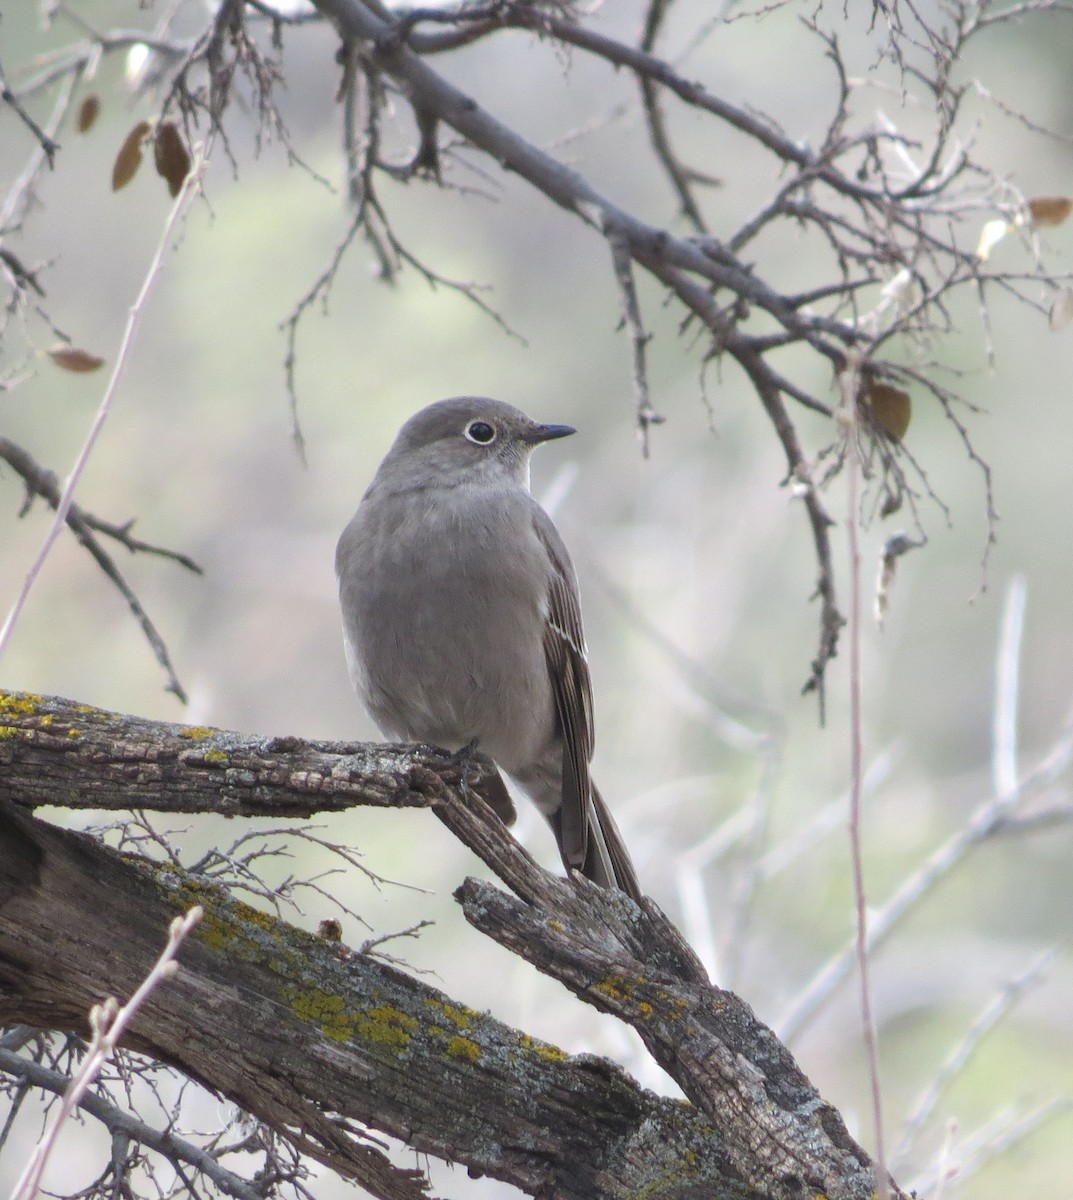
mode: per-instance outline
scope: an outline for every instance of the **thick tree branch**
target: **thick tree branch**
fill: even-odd
[[[180,1067],[279,1129],[302,1128],[302,1147],[382,1196],[416,1196],[414,1180],[399,1180],[376,1152],[339,1123],[357,1120],[433,1155],[457,1160],[532,1193],[571,1197],[704,1194],[791,1200],[821,1191],[833,1200],[868,1200],[875,1168],[772,1034],[735,995],[712,987],[690,948],[651,900],[640,908],[620,893],[558,878],[538,867],[470,787],[460,788],[459,765],[435,752],[264,739],[126,718],[59,700],[0,692],[0,865],[0,1019],[56,1028],[76,1028],[101,988],[122,995],[137,981],[173,914],[195,902],[205,907],[206,919],[183,949],[179,979],[151,998],[136,1024],[137,1047]],[[695,1107],[664,1101],[641,1091],[609,1063],[568,1058],[361,954],[340,959],[336,949],[237,903],[208,880],[110,851],[89,837],[51,828],[24,811],[48,803],[91,807],[146,806],[168,811],[208,810],[215,791],[217,812],[300,816],[349,804],[428,806],[515,891],[517,899],[472,879],[457,894],[471,922],[594,1005],[636,1027],[656,1060],[680,1083]],[[492,773],[474,769],[475,787],[487,789]]]
[[[445,994],[361,954],[340,960],[335,943],[323,942],[231,900],[222,889],[181,872],[137,862],[82,835],[54,828],[0,803],[0,1021],[64,1029],[84,1027],[86,1010],[105,993],[128,994],[153,958],[169,919],[195,900],[205,908],[204,924],[183,949],[179,974],[150,999],[133,1024],[132,1047],[171,1063],[282,1132],[300,1128],[303,1150],[382,1197],[408,1198],[422,1195],[421,1173],[393,1168],[379,1149],[345,1122],[376,1128],[423,1152],[456,1161],[537,1194],[577,1197],[680,1196],[700,1187],[712,1196],[763,1196],[762,1191],[740,1185],[708,1120],[696,1110],[642,1091],[609,1062],[568,1055],[451,1001]]]
[[[251,737],[207,727],[148,721],[58,699],[0,691],[0,786],[6,799],[27,808],[48,805],[104,810],[140,808],[171,812],[210,812],[230,816],[267,816],[305,818],[317,812],[341,811],[359,805],[379,807],[431,807],[444,781],[458,783],[463,768],[444,751],[362,743],[314,743],[295,738]],[[509,800],[497,771],[478,756],[467,767],[467,784],[502,814]]]
[[[171,917],[195,900],[207,910],[202,928],[183,950],[179,975],[149,1001],[133,1025],[132,1047],[172,1063],[279,1130],[298,1127],[305,1151],[382,1197],[420,1197],[422,1173],[395,1169],[369,1140],[345,1127],[344,1120],[373,1126],[421,1151],[459,1161],[534,1193],[543,1190],[566,1196],[593,1196],[595,1173],[610,1177],[599,1195],[636,1195],[643,1173],[666,1174],[690,1159],[699,1165],[699,1178],[715,1183],[722,1167],[719,1146],[697,1114],[640,1092],[612,1065],[576,1060],[453,1003],[441,993],[371,958],[339,959],[336,948],[232,901],[223,890],[183,874],[126,859],[86,836],[59,830],[4,806],[0,829],[0,1019],[51,1028],[79,1028],[102,993],[128,994],[149,962]],[[652,1141],[648,1124],[655,1119],[671,1141]]]

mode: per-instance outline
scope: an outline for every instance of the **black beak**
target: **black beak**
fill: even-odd
[[[575,428],[564,424],[537,424],[526,433],[521,436],[523,440],[534,445],[571,435],[576,432]]]

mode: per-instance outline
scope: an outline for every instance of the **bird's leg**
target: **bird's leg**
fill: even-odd
[[[457,766],[461,769],[460,783],[461,791],[468,793],[468,783],[479,743],[479,739],[475,737],[451,755],[451,765]]]
[[[507,826],[512,825],[516,819],[516,812],[513,802],[502,778],[490,759],[486,759],[493,769],[491,776],[486,780],[481,792],[481,797]],[[469,795],[469,781],[478,753],[479,738],[474,738],[450,756],[450,764],[460,768],[459,786],[464,795]]]

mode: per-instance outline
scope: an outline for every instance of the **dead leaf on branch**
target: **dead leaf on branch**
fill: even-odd
[[[87,373],[95,371],[104,365],[104,359],[79,348],[67,346],[61,346],[47,352],[49,357],[56,365],[65,370],[74,373]]]
[[[1036,197],[1028,200],[1028,208],[1032,225],[1036,228],[1055,227],[1064,223],[1073,211],[1073,198],[1067,197]]]
[[[157,172],[166,180],[171,198],[177,197],[191,168],[191,160],[175,122],[165,121],[158,126],[154,140],[154,159]]]
[[[865,385],[864,400],[874,420],[893,440],[902,441],[909,427],[911,418],[911,398],[908,392],[878,381],[871,380]]]
[[[112,174],[112,190],[117,191],[124,187],[133,179],[141,164],[143,151],[143,144],[151,129],[151,123],[144,120],[137,123],[125,138],[114,162]]]
[[[77,129],[79,133],[87,133],[95,123],[100,111],[100,98],[92,92],[84,98],[80,106],[77,119]]]
[[[1025,212],[1016,215],[1013,219],[995,218],[984,223],[976,248],[976,256],[982,262],[987,261],[996,245],[1013,229],[1027,225],[1034,229],[1055,227],[1064,223],[1073,212],[1073,197],[1052,196],[1048,197],[1035,197],[1028,200]]]

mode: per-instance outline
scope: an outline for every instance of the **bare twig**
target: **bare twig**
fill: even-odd
[[[112,997],[94,1007],[89,1016],[93,1037],[86,1059],[65,1092],[59,1109],[46,1133],[39,1142],[13,1189],[13,1200],[33,1200],[39,1190],[41,1177],[64,1122],[79,1105],[104,1063],[114,1051],[131,1020],[152,992],[178,970],[175,959],[182,942],[202,918],[202,909],[196,906],[172,922],[166,946],[153,967],[127,1003],[121,1007]]]
[[[22,222],[31,198],[35,184],[46,164],[50,163],[50,156],[39,138],[33,152],[22,171],[9,190],[0,212],[0,237],[5,235]],[[55,148],[55,138],[69,110],[83,68],[77,68],[67,73],[57,94],[48,120],[42,132],[45,140]]]
[[[144,553],[168,559],[197,574],[202,574],[202,568],[190,557],[182,553],[145,542],[133,536],[134,519],[120,524],[103,520],[72,502],[68,507],[67,523],[80,539],[101,533],[117,542],[133,553]],[[26,486],[27,500],[20,515],[24,514],[34,496],[41,496],[55,511],[61,502],[62,492],[56,474],[40,464],[23,448],[16,445],[6,438],[0,436],[0,457],[14,469]]]
[[[1039,982],[1058,956],[1058,949],[1051,948],[1036,957],[1028,967],[995,996],[978,1015],[944,1060],[935,1076],[919,1096],[906,1118],[902,1135],[891,1162],[896,1169],[911,1151],[917,1137],[934,1113],[939,1102],[949,1087],[963,1071],[981,1045],[1026,993]]]
[[[658,86],[650,77],[642,75],[639,80],[651,145],[677,195],[682,214],[689,222],[697,234],[705,237],[709,231],[693,192],[690,172],[681,164],[671,142],[661,104]],[[639,48],[646,54],[652,54],[665,18],[673,0],[649,0]]]
[[[39,554],[25,577],[22,587],[0,632],[0,656],[4,650],[44,564],[67,519],[75,490],[109,414],[118,385],[130,357],[140,321],[153,286],[162,268],[180,222],[200,185],[201,178],[207,166],[207,160],[202,152],[197,151],[194,164],[170,212],[140,291],[130,311],[111,376],[84,444],[75,461],[57,506],[54,520]],[[186,703],[186,694],[170,666],[168,690],[174,692],[182,702]],[[151,641],[155,632],[144,618],[143,625]],[[128,604],[133,599],[128,589]]]
[[[95,1118],[116,1137],[128,1138],[163,1156],[175,1166],[185,1164],[201,1174],[223,1193],[239,1200],[264,1200],[264,1192],[259,1186],[244,1179],[222,1165],[217,1154],[183,1138],[170,1129],[160,1130],[135,1116],[129,1111],[92,1092],[81,1095],[77,1108]],[[0,1045],[0,1070],[29,1086],[65,1096],[74,1084],[71,1077],[16,1053]]]
[[[301,463],[306,464],[305,442],[298,413],[298,399],[296,383],[297,353],[297,337],[298,327],[305,313],[319,299],[326,308],[332,286],[346,252],[358,232],[365,225],[365,211],[363,203],[358,209],[343,238],[334,250],[328,266],[319,276],[306,294],[302,296],[290,314],[279,327],[285,331],[286,349],[284,368],[292,421],[292,438]]]
[[[55,167],[55,157],[59,147],[53,136],[41,128],[24,107],[15,93],[9,86],[1,63],[0,65],[0,99],[11,107],[37,140],[50,168]]]
[[[839,379],[841,402],[837,417],[846,446],[847,464],[847,514],[846,521],[850,577],[849,654],[849,764],[850,776],[849,845],[852,870],[855,918],[855,958],[858,977],[863,1039],[868,1067],[877,1176],[877,1200],[887,1200],[889,1189],[886,1164],[878,1034],[873,1008],[868,947],[868,912],[864,873],[862,818],[863,794],[863,691],[861,660],[863,631],[862,614],[862,559],[859,542],[860,470],[858,399],[861,383],[860,360],[851,355]]]
[[[627,241],[612,227],[605,230],[611,251],[614,272],[621,292],[623,307],[623,321],[630,333],[632,348],[632,374],[634,390],[636,418],[643,456],[649,457],[649,432],[652,426],[663,422],[664,418],[652,408],[646,361],[646,348],[651,336],[645,329],[632,270],[632,259]]]

